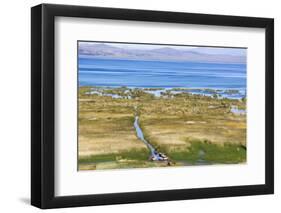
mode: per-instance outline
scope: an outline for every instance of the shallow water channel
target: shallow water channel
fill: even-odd
[[[168,160],[169,159],[164,159],[164,157],[160,155],[162,154],[158,152],[157,152],[155,148],[145,139],[143,132],[139,125],[139,117],[137,116],[135,116],[134,127],[136,131],[137,136],[148,148],[150,150],[151,156],[150,158],[153,160],[158,161]]]

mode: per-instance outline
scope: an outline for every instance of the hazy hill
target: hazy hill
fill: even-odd
[[[134,48],[118,47],[107,44],[99,43],[86,43],[81,42],[83,43],[79,43],[79,53],[80,57],[87,57],[110,58],[126,59],[145,60],[176,60],[183,61],[206,62],[229,63],[246,63],[246,54],[242,51],[238,49],[235,51],[237,49],[215,48],[201,47],[189,49],[178,49],[171,47],[157,47],[157,45],[155,49],[140,49]]]

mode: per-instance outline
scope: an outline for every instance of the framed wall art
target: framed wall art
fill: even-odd
[[[31,204],[41,208],[51,208],[145,202],[264,194],[273,194],[274,164],[273,146],[274,132],[274,19],[264,18],[231,16],[93,7],[41,4],[31,9],[32,107]]]

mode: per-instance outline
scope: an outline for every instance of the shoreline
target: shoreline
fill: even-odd
[[[131,96],[128,93],[135,90],[138,91],[140,90],[155,96],[155,97],[159,97],[167,95],[175,95],[182,94],[197,95],[215,98],[222,99],[241,100],[246,98],[246,88],[213,88],[185,87],[165,87],[167,88],[161,87],[139,87],[119,86],[79,86],[79,88],[88,88],[91,90],[86,92],[89,95],[97,94],[98,95],[112,96],[113,98],[119,98]],[[107,90],[113,90],[118,91],[118,96],[114,97],[117,94],[108,92]]]

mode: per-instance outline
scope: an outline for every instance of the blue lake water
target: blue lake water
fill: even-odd
[[[78,60],[79,64],[79,86],[102,86],[117,87],[121,86],[149,88],[173,88],[177,87],[184,88],[206,88],[227,90],[234,89],[241,91],[241,94],[246,95],[246,64],[225,64],[207,63],[167,61],[148,61],[130,60],[108,59],[84,58],[80,57]]]

